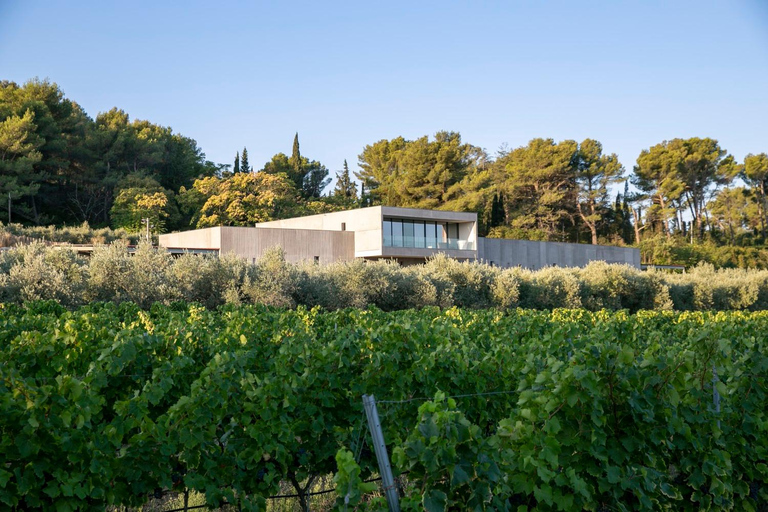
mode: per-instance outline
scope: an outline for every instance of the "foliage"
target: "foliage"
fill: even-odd
[[[182,186],[190,187],[196,178],[217,174],[221,168],[208,161],[194,140],[144,120],[131,120],[125,112],[116,108],[98,115],[93,120],[74,102],[65,98],[57,84],[46,81],[32,80],[22,85],[6,81],[0,82],[0,186],[5,197],[11,192],[12,205],[11,220],[38,225],[46,223],[77,224],[84,222],[103,226],[113,223],[110,214],[115,198],[115,186],[129,174],[141,173],[155,180],[163,189],[176,193]]]
[[[135,242],[138,238],[135,234],[130,233],[123,229],[99,228],[93,228],[85,222],[78,226],[65,226],[57,227],[52,225],[46,226],[26,226],[16,223],[4,225],[0,223],[0,245],[4,247],[10,247],[36,240],[43,242],[71,244],[100,244],[109,243],[118,240]]]
[[[133,302],[144,308],[149,308],[153,303],[163,301],[169,303],[179,299],[179,289],[171,278],[171,257],[168,253],[154,249],[149,242],[141,241],[133,255],[129,255],[123,244],[116,242],[106,246],[96,247],[89,262],[86,294],[83,298],[87,300],[122,302],[127,301]]]
[[[576,198],[574,164],[579,146],[573,141],[565,141],[558,143],[551,139],[532,139],[527,146],[515,149],[497,160],[495,164],[496,180],[504,194],[511,227],[529,230],[535,229],[544,232],[549,240],[558,239],[558,231],[572,211]]]
[[[203,493],[209,506],[232,503],[245,510],[262,510],[284,480],[304,493],[316,476],[335,473],[340,501],[365,508],[366,480],[378,469],[372,451],[356,445],[363,432],[361,394],[373,394],[379,402],[379,414],[396,472],[410,470],[403,510],[682,510],[758,510],[768,499],[768,348],[763,333],[768,327],[767,313],[616,312],[436,309],[384,313],[375,309],[328,312],[245,306],[209,310],[191,304],[155,305],[145,312],[136,305],[93,303],[71,312],[49,301],[0,307],[0,502],[5,508],[55,510],[103,510],[109,506],[140,506],[156,489],[188,489]]]
[[[673,308],[673,303],[669,293],[669,287],[665,282],[674,281],[677,276],[669,275],[663,275],[655,272],[639,273],[627,266],[609,264],[599,261],[594,261],[579,271],[578,276],[581,282],[581,302],[588,309],[594,311],[605,309],[614,310],[627,309],[631,311],[648,310],[668,310]]]
[[[439,254],[425,264],[402,267],[395,262],[357,260],[324,265],[287,263],[281,249],[272,249],[254,264],[231,255],[204,257],[187,254],[177,258],[142,241],[131,256],[123,239],[96,248],[89,260],[80,259],[67,247],[50,247],[39,243],[14,247],[0,254],[0,301],[21,302],[34,299],[54,300],[71,308],[92,301],[136,302],[146,309],[154,302],[169,304],[179,300],[194,301],[212,308],[228,303],[251,303],[282,307],[319,306],[328,310],[374,306],[386,311],[433,306],[507,310],[519,307],[534,309],[577,308],[639,311],[644,310],[768,310],[768,270],[718,269],[711,265],[702,264],[683,274],[639,270],[633,267],[596,261],[583,268],[550,267],[535,271],[518,268],[504,269],[474,262],[461,262]],[[76,236],[88,237],[88,231],[82,230]]]
[[[110,211],[113,227],[117,229],[122,228],[132,232],[142,231],[144,219],[148,219],[153,232],[165,232],[166,221],[171,217],[179,217],[172,199],[172,192],[162,188],[155,179],[133,175],[129,175],[119,183],[115,190],[115,200]]]
[[[34,112],[28,108],[22,115],[11,115],[0,123],[0,193],[3,198],[8,198],[8,207],[9,223],[12,218],[11,202],[25,196],[37,193],[40,185],[36,183],[41,177],[34,172],[34,165],[42,159],[42,155],[37,149],[41,144],[32,140],[35,128],[34,121]]]
[[[326,187],[330,182],[329,173],[326,167],[319,162],[310,160],[301,155],[299,142],[297,133],[294,138],[291,158],[282,153],[276,154],[271,161],[266,163],[261,171],[270,174],[284,174],[288,177],[304,199],[319,198]]]
[[[611,191],[623,177],[624,165],[597,140],[574,141],[535,137],[524,146],[492,156],[479,147],[462,140],[460,133],[444,131],[410,140],[398,136],[366,145],[359,156],[359,172],[349,171],[346,160],[335,190],[325,196],[330,179],[327,167],[302,155],[297,133],[290,154],[278,153],[258,171],[249,161],[246,147],[236,153],[234,166],[211,163],[194,140],[146,120],[133,119],[118,107],[91,117],[55,83],[34,79],[21,85],[7,80],[0,83],[0,219],[36,226],[51,224],[59,228],[67,225],[118,226],[137,232],[141,218],[149,217],[159,232],[214,225],[244,225],[259,221],[381,204],[386,205],[477,212],[481,236],[596,243],[653,245],[644,263],[694,265],[700,261],[727,266],[766,266],[768,157],[765,153],[749,154],[739,163],[714,138],[674,138],[643,149],[627,179],[637,190]],[[147,178],[151,186],[135,184],[135,175]],[[256,170],[256,181],[242,179]],[[352,173],[361,182],[359,194]]]
[[[198,228],[223,225],[246,226],[283,217],[294,205],[297,192],[290,181],[283,174],[273,175],[266,173],[250,173],[242,172],[225,179],[210,177],[195,181],[194,188],[206,199],[200,211],[200,217],[196,224]]]
[[[740,175],[743,180],[754,190],[757,197],[758,214],[760,218],[760,230],[762,234],[762,238],[766,240],[766,226],[768,223],[768,212],[766,206],[766,195],[768,192],[768,154],[761,153],[756,155],[748,154],[744,159],[743,167]]]
[[[426,402],[418,408],[419,420],[418,426],[411,432],[402,445],[393,450],[393,463],[402,470],[408,471],[409,479],[423,483],[418,493],[403,500],[402,509],[415,511],[470,510],[483,510],[491,504],[493,498],[492,489],[503,478],[499,466],[494,460],[497,451],[478,426],[471,423],[457,407],[455,399],[445,399],[444,393],[437,392],[434,402]],[[496,506],[504,505],[497,500]]]
[[[365,147],[359,158],[360,172],[356,174],[369,191],[381,204],[419,208],[440,208],[451,199],[451,189],[466,177],[478,171],[482,166],[486,158],[484,150],[462,142],[460,134],[453,132],[437,132],[432,142],[425,136],[413,141],[409,141],[399,137],[392,140],[383,140]]]
[[[251,167],[249,162],[247,149],[248,148],[244,147],[242,153],[241,161],[240,162],[238,172],[242,172],[247,173],[251,172]]]
[[[352,202],[349,204],[354,204],[358,197],[356,184],[352,181],[349,168],[346,160],[344,159],[343,170],[336,174],[337,181],[332,196]]]
[[[0,298],[3,302],[14,301],[52,300],[69,307],[80,304],[85,291],[85,277],[87,273],[85,262],[71,251],[63,250],[46,250],[45,246],[39,242],[21,246],[16,250],[3,253],[0,257],[0,266],[3,270],[0,280]]]
[[[651,262],[657,265],[680,265],[691,268],[702,262],[711,264],[718,268],[768,269],[768,248],[762,247],[729,245],[723,246],[718,244],[713,240],[707,240],[693,244],[679,236],[667,237],[660,234],[646,238],[637,246],[641,252],[641,260]]]
[[[373,492],[376,488],[376,483],[364,483],[360,477],[361,469],[357,463],[353,453],[346,449],[340,449],[335,456],[337,469],[334,479],[339,496],[336,503],[337,508],[345,508],[358,505],[362,500],[365,494]]]
[[[624,170],[615,154],[603,155],[602,146],[599,142],[591,139],[586,139],[580,145],[577,153],[575,167],[576,171],[575,178],[577,189],[577,210],[581,218],[590,230],[592,238],[591,243],[598,244],[598,225],[607,217],[606,213],[610,206],[608,198],[609,186],[621,180]]]
[[[283,250],[279,247],[275,247],[266,251],[257,264],[249,268],[243,286],[243,293],[252,303],[263,304],[270,306],[285,307],[294,307],[293,295],[296,284],[296,273],[292,266],[286,263]]]

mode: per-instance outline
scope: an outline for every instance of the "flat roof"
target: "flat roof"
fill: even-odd
[[[383,216],[392,217],[408,218],[427,219],[442,220],[460,222],[477,222],[477,213],[473,212],[461,212],[445,210],[433,210],[402,207],[381,206]]]

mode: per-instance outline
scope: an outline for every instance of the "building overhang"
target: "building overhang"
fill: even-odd
[[[436,210],[429,210],[410,208],[381,206],[382,218],[386,217],[393,218],[457,223],[477,223],[477,214],[473,213]]]

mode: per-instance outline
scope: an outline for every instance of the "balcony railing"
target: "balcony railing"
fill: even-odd
[[[384,247],[418,248],[440,250],[475,250],[475,243],[467,240],[451,238],[444,240],[439,240],[416,237],[404,236],[384,237]]]

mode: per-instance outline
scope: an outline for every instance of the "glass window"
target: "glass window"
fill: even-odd
[[[414,230],[415,246],[418,248],[422,248],[426,247],[426,237],[425,222],[418,221],[414,223]]]
[[[397,247],[403,247],[403,225],[402,221],[394,220],[392,222],[392,246]]]
[[[384,246],[392,246],[392,222],[389,220],[383,220],[383,240]]]
[[[404,247],[415,247],[414,240],[414,221],[403,221],[403,229]]]
[[[426,247],[432,249],[437,248],[437,227],[435,222],[425,222],[426,240]]]
[[[438,243],[439,248],[447,248],[447,237],[446,224],[441,223],[437,225],[437,229]]]
[[[448,232],[448,241],[450,249],[459,249],[459,228],[458,224],[454,223],[447,224]]]
[[[459,235],[460,231],[458,223],[451,223],[415,220],[404,220],[388,218],[383,220],[383,242],[385,247],[407,247],[437,249],[457,249],[459,244]]]

